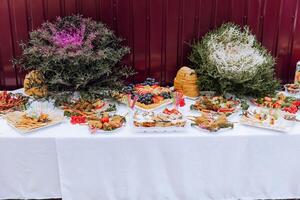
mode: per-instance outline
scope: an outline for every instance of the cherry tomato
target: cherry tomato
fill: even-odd
[[[104,123],[108,123],[109,121],[109,117],[103,117],[102,119],[101,117],[101,122]]]

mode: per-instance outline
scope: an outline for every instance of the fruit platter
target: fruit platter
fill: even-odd
[[[123,88],[122,93],[119,95],[118,100],[123,103],[129,105],[129,101],[134,99],[136,100],[135,105],[136,108],[147,111],[151,111],[173,102],[173,96],[172,92],[170,88],[166,87],[159,86],[159,84],[152,78],[147,78],[144,82],[137,84],[131,84]]]
[[[6,114],[4,118],[5,118],[9,125],[16,129],[18,132],[23,133],[27,133],[47,127],[55,125],[62,122],[63,120],[63,116],[57,113],[53,112],[45,113],[47,112],[39,112],[41,113],[33,112],[27,112],[16,111]]]
[[[18,110],[20,111],[26,109],[26,105],[28,104],[29,98],[29,97],[22,95],[24,94],[16,93],[12,93],[5,91],[1,92],[0,93],[0,114],[4,114],[12,111],[16,111]]]
[[[170,109],[166,108],[161,112],[156,113],[154,112],[136,111],[134,114],[134,121],[133,121],[135,129],[142,132],[152,131],[156,132],[156,131],[160,132],[171,131],[181,131],[183,127],[184,128],[186,124],[186,120],[183,117],[182,113],[176,109]]]
[[[227,98],[223,96],[216,96],[208,94],[204,94],[199,97],[194,104],[191,105],[190,109],[192,110],[196,110],[202,112],[211,113],[209,112],[216,113],[223,113],[227,115],[229,115],[233,113],[238,110],[240,104],[239,100],[234,99],[233,97]]]
[[[77,100],[72,102],[66,103],[63,105],[64,115],[68,117],[75,116],[89,116],[97,114],[95,113],[107,112],[111,112],[116,111],[116,105],[114,104],[110,104],[102,100],[98,99],[89,101],[81,99],[79,99]]]
[[[280,109],[283,111],[294,114],[298,112],[298,108],[300,107],[300,101],[299,101],[294,97],[286,96],[286,95],[282,93],[278,93],[275,97],[264,97],[256,99],[253,99],[252,102],[255,105],[259,107],[263,107],[276,109]]]
[[[210,132],[216,132],[222,129],[232,129],[234,126],[234,124],[228,120],[228,119],[225,113],[217,114],[219,113],[203,113],[199,116],[190,116],[189,118],[192,122],[192,127],[194,127],[200,130],[206,130]]]
[[[126,122],[126,120],[125,116],[109,113],[111,112],[104,112],[102,113],[97,115],[91,116],[93,115],[87,116],[80,115],[78,116],[71,116],[70,120],[71,124],[75,125],[76,124],[83,125],[87,125],[89,128],[91,133],[104,132],[111,132],[124,126]]]
[[[271,109],[254,109],[250,110],[244,111],[240,120],[240,123],[246,125],[251,126],[268,129],[285,132],[291,131],[290,130],[294,124],[294,121],[288,120],[285,119],[286,114],[279,110]]]

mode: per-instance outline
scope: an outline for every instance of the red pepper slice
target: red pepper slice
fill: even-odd
[[[71,116],[71,124],[81,124],[86,123],[86,117],[84,116]]]
[[[234,112],[235,108],[219,108],[218,111],[219,112],[227,113]]]
[[[292,104],[298,107],[300,107],[300,101],[294,101]]]

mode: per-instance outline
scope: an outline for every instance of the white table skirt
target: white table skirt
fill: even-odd
[[[85,126],[74,126],[66,123],[24,136],[17,133],[0,119],[0,199],[11,198],[50,198],[61,197],[65,200],[163,200],[250,199],[293,198],[300,197],[300,124],[296,125],[290,133],[282,133],[239,125],[232,130],[213,135],[188,127],[184,133],[135,133],[129,120],[127,126],[114,134],[108,135],[91,135]]]
[[[187,133],[165,135],[159,134],[154,135],[133,133],[128,129],[116,136],[91,136],[83,132],[76,137],[71,138],[61,137],[57,138],[57,147],[63,199],[70,200],[93,199],[118,200],[163,200],[168,199],[172,200],[241,199],[257,199],[292,198],[300,197],[300,134],[290,133],[288,135],[255,129],[251,132],[248,127],[239,126],[232,132],[225,132],[221,135],[202,135],[191,130]]]
[[[61,197],[60,182],[58,168],[56,147],[55,138],[45,138],[35,135],[23,136],[13,130],[1,119],[0,122],[0,199],[17,199],[56,198]],[[43,130],[42,134],[50,134],[54,129],[51,128]]]

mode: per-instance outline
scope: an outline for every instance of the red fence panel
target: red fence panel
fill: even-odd
[[[272,53],[277,59],[276,74],[284,83],[293,80],[295,66],[300,56],[300,34],[296,34],[300,31],[300,0],[177,0],[49,0],[1,0],[0,5],[0,88],[16,88],[22,85],[23,74],[15,70],[11,64],[11,59],[20,54],[19,42],[28,40],[28,31],[37,28],[44,20],[52,20],[56,17],[79,13],[105,23],[121,37],[125,39],[124,43],[131,48],[131,54],[124,58],[124,63],[134,66],[139,74],[132,80],[139,81],[151,75],[163,83],[171,83],[179,67],[188,63],[187,57],[190,51],[189,43],[196,39],[200,39],[205,33],[225,22],[231,21],[241,25],[248,25],[258,38]]]

